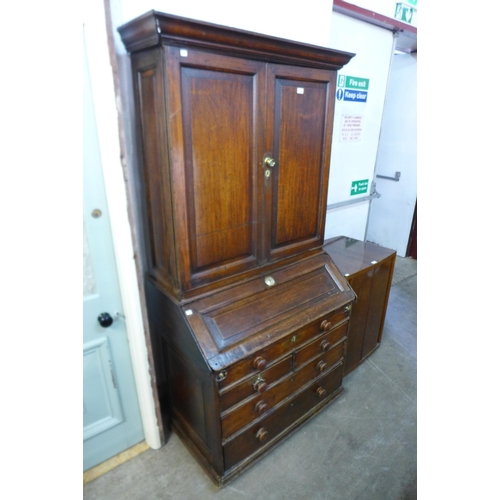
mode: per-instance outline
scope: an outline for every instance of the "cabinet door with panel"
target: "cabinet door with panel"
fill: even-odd
[[[173,175],[174,206],[177,214],[177,241],[180,260],[182,288],[190,288],[247,270],[260,264],[262,260],[262,198],[263,178],[258,168],[262,151],[262,111],[265,106],[265,63],[193,50],[182,50],[176,47],[165,47],[165,62],[167,70],[168,122],[172,147],[170,151]]]
[[[266,187],[270,191],[267,196],[266,212],[268,224],[267,255],[272,260],[288,257],[322,245],[323,239],[332,132],[335,85],[335,72],[316,69],[270,64],[267,73],[267,106],[266,148],[276,162]]]

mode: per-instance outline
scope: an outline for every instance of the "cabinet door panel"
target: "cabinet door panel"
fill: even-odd
[[[387,260],[373,270],[373,281],[371,289],[370,305],[367,317],[366,331],[363,345],[362,358],[366,357],[369,354],[377,347],[381,339],[383,324],[385,315],[387,296],[390,286],[389,280],[392,278],[392,260]]]
[[[333,99],[335,82],[332,73],[318,70],[270,65],[268,73],[268,90],[266,139],[268,152],[277,160],[271,176],[272,180],[267,201],[269,205],[268,234],[270,238],[270,251],[271,260],[281,258],[320,246],[323,241],[324,218],[326,207],[326,194],[332,130],[330,124],[332,117],[329,108]]]
[[[251,268],[261,261],[261,251],[258,247],[262,202],[258,184],[263,182],[256,174],[262,125],[258,114],[263,106],[258,79],[264,76],[262,63],[203,53],[189,50],[187,57],[179,57],[177,48],[170,48],[169,64],[177,69],[171,78],[180,79],[180,92],[171,91],[170,106],[173,110],[183,110],[170,119],[178,125],[177,132],[182,139],[183,150],[173,151],[175,164],[184,166],[174,173],[174,192],[177,184],[178,208],[178,234],[182,248],[190,248],[181,257],[183,268],[191,286],[200,284]]]
[[[366,326],[370,305],[373,276],[373,272],[368,272],[349,278],[349,283],[357,295],[357,300],[352,306],[352,311],[349,326],[349,332],[345,358],[344,375],[346,375],[358,366],[362,359],[363,347],[365,336]]]

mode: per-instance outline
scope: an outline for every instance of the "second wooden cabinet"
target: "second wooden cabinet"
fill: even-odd
[[[324,250],[328,253],[357,295],[357,300],[352,309],[344,368],[344,375],[350,373],[364,361],[381,343],[387,307],[396,257],[396,251],[367,242],[341,236],[325,242]]]

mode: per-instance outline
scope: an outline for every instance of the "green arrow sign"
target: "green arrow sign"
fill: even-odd
[[[368,179],[364,180],[361,180],[353,181],[352,180],[350,196],[366,193],[368,190]]]

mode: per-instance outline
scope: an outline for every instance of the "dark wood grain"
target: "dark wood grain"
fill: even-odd
[[[261,372],[256,371],[255,373],[250,372],[250,377],[243,378],[241,382],[225,391],[221,391],[220,398],[220,409],[223,412],[245,399],[256,394],[255,384],[260,377],[269,385],[291,372],[293,368],[292,354],[290,353],[283,359],[272,364],[273,365]]]
[[[355,295],[336,269],[327,255],[320,255],[283,268],[272,275],[277,285],[270,288],[265,284],[264,276],[250,280],[226,290],[211,295],[183,306],[184,312],[192,311],[186,318],[197,336],[199,344],[211,367],[216,371],[224,369],[230,365],[236,366],[239,361],[257,352],[267,350],[268,346],[293,333],[300,339],[312,328],[315,335],[323,332],[319,324],[329,315],[336,317],[334,325],[350,316],[343,309],[354,300]],[[304,293],[301,286],[308,283],[310,275],[319,272],[328,286],[321,295]],[[231,337],[226,342],[212,317],[227,315],[229,324],[234,325]],[[288,310],[290,287],[294,287],[297,296],[295,300],[301,302],[292,311]],[[240,313],[247,311],[247,315],[243,318]],[[228,380],[232,379],[229,371]],[[248,369],[253,369],[250,363]]]
[[[147,256],[149,273],[172,293],[178,286],[178,275],[175,244],[171,194],[172,189],[166,138],[167,134],[165,115],[157,111],[165,107],[164,92],[164,75],[162,70],[161,51],[156,50],[146,54],[142,53],[134,56],[132,60],[132,68],[135,79],[135,103],[136,113],[139,118],[137,125],[138,149],[142,159],[142,168],[140,172],[143,192],[142,200],[145,219],[145,245],[148,250]]]
[[[297,350],[294,363],[295,368],[298,368],[311,359],[329,351],[331,349],[347,338],[348,323],[346,322],[329,332],[316,339],[308,345],[302,348]]]
[[[343,341],[325,353],[317,354],[298,370],[287,375],[273,384],[269,385],[266,391],[261,394],[254,393],[239,405],[222,414],[222,433],[223,439],[228,438],[236,432],[255,420],[265,417],[272,408],[313,380],[333,367],[342,359],[343,351]],[[259,412],[256,407],[258,402],[262,402],[267,405],[267,411],[263,413]],[[322,371],[318,369],[318,363],[324,363],[324,367]]]
[[[237,434],[229,441],[224,446],[225,465],[229,468],[266,446],[270,446],[287,428],[294,425],[321,401],[316,392],[318,388],[323,388],[328,395],[334,395],[336,390],[341,386],[342,376],[342,366],[340,365],[306,387],[293,398],[284,401],[278,406],[266,417],[257,421],[242,432]],[[257,437],[257,433],[260,428],[264,428],[268,433],[268,440],[263,444]]]
[[[271,182],[265,186],[269,192],[266,197],[267,209],[266,227],[268,247],[267,251],[271,259],[279,259],[321,246],[323,242],[324,222],[326,210],[326,191],[328,180],[332,130],[331,126],[335,89],[335,73],[307,68],[294,68],[270,65],[267,79],[268,97],[266,139],[266,150],[278,161],[272,172]]]

